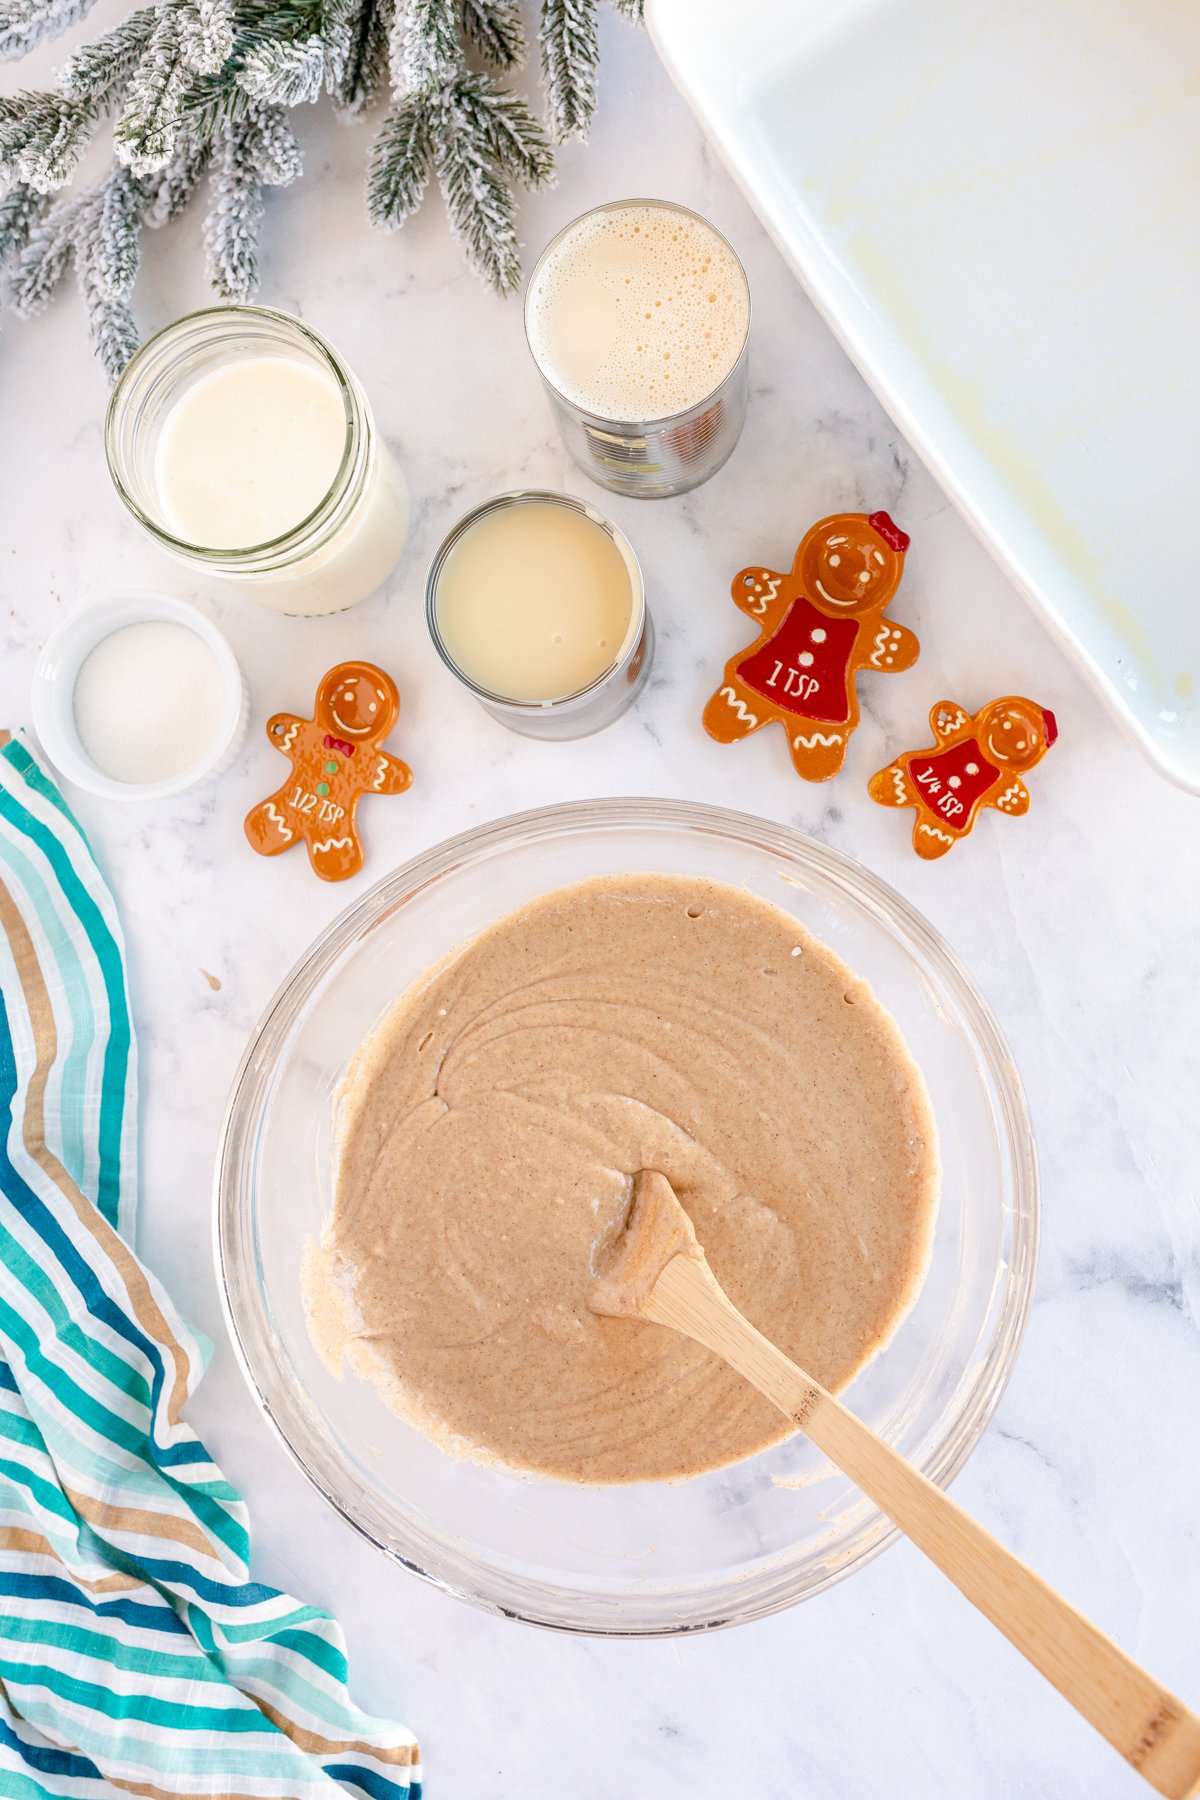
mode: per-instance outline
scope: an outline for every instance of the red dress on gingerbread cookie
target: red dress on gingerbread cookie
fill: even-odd
[[[731,591],[736,604],[761,626],[759,639],[726,663],[723,681],[706,705],[702,720],[708,733],[723,744],[735,741],[772,722],[784,724],[796,772],[813,782],[828,779],[841,769],[850,737],[859,722],[855,677],[860,668],[895,674],[912,666],[920,652],[916,635],[881,616],[898,589],[909,539],[884,511],[870,515],[845,513],[822,519],[804,536],[788,576],[759,568],[744,569],[734,578]]]
[[[396,723],[400,708],[399,693],[390,675],[366,662],[346,662],[327,672],[317,692],[312,720],[285,713],[273,716],[265,727],[269,741],[292,761],[292,775],[272,796],[252,809],[245,821],[245,833],[252,847],[262,855],[277,855],[303,840],[314,871],[324,880],[343,880],[360,870],[365,856],[356,826],[356,808],[363,793],[398,794],[411,786],[412,774],[408,765],[378,747]]]
[[[1054,714],[1019,695],[996,699],[974,717],[952,701],[938,702],[929,715],[935,741],[928,749],[903,754],[869,781],[870,795],[883,806],[916,808],[912,842],[918,855],[929,861],[942,857],[970,832],[981,809],[990,807],[1016,817],[1028,811],[1031,797],[1020,775],[1040,762],[1058,735]]]

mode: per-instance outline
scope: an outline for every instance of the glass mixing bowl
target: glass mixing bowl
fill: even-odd
[[[565,1629],[616,1635],[666,1634],[756,1618],[810,1596],[859,1567],[895,1535],[885,1518],[800,1435],[740,1463],[684,1483],[585,1488],[453,1460],[388,1410],[373,1387],[351,1375],[335,1380],[316,1355],[306,1331],[300,1286],[301,1251],[331,1207],[333,1093],[359,1042],[403,989],[452,947],[536,895],[591,876],[638,871],[701,875],[744,887],[789,911],[873,985],[924,1072],[940,1135],[942,1184],[929,1267],[917,1300],[892,1339],[846,1390],[847,1404],[938,1484],[950,1481],[979,1439],[1013,1366],[1031,1296],[1037,1241],[1036,1164],[1027,1111],[1007,1048],[974,986],[933,930],[884,884],[846,857],[774,823],[706,806],[653,800],[610,800],[566,805],[513,817],[454,838],[386,877],[323,934],[280,989],[253,1037],[235,1081],[219,1147],[216,1244],[230,1333],[261,1408],[312,1482],[351,1524],[405,1567],[491,1611]]]

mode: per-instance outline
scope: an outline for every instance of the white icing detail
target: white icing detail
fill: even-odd
[[[387,771],[387,760],[381,756],[378,761],[377,774],[372,786],[375,791],[379,791],[386,777]]]
[[[772,575],[771,571],[763,570],[761,579],[767,584],[767,593],[758,592],[748,602],[756,613],[762,615],[778,593],[783,577]]]
[[[961,786],[961,778],[956,775],[952,775],[948,779],[949,788],[956,789]]]
[[[285,750],[289,749],[295,738],[298,732],[299,726],[299,721],[293,721],[280,741],[278,746],[281,750]]]
[[[816,644],[823,644],[827,638],[827,632],[822,628],[813,628],[810,634],[810,641]]]
[[[929,824],[923,822],[918,825],[918,830],[948,844],[953,844],[954,840],[952,836]]]
[[[907,802],[907,787],[904,772],[901,768],[897,767],[892,770],[893,785],[898,805]]]
[[[286,842],[293,837],[294,833],[272,802],[266,802],[266,814]]]
[[[818,592],[827,604],[836,607],[842,607],[855,604],[854,598],[843,601],[836,599],[828,593],[820,579],[814,577],[814,584]]]
[[[812,652],[805,651],[800,653],[797,658],[798,665],[806,668],[812,666],[814,659]]]
[[[890,636],[890,629],[885,623],[878,630],[869,660],[869,664],[878,668],[882,666],[882,661]]]
[[[810,748],[818,744],[828,747],[836,746],[842,743],[843,739],[841,734],[835,734],[829,735],[817,732],[807,736],[797,735],[793,740],[794,747],[801,747]]]
[[[336,839],[330,838],[314,845],[314,853],[321,854],[328,852],[334,849],[352,846],[353,839],[349,836]]]
[[[758,724],[757,715],[749,710],[744,701],[740,699],[732,688],[725,685],[719,692],[720,696],[725,699],[737,717],[752,727]]]
[[[839,554],[834,554],[829,557],[829,565],[832,567],[839,567],[841,559]]]
[[[979,772],[979,766],[976,762],[971,762],[966,765],[966,773],[971,776],[976,776]]]

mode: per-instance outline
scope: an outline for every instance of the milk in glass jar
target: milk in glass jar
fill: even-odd
[[[176,557],[243,586],[251,598],[282,612],[310,616],[346,609],[376,590],[392,572],[407,536],[409,506],[403,475],[378,435],[368,402],[356,378],[318,334],[299,320],[266,308],[227,305],[183,317],[147,342],[126,367],[114,391],[106,422],[106,452],[116,491],[142,527]]]

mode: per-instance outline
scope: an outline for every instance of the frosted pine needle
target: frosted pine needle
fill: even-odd
[[[477,141],[484,155],[490,158],[502,172],[533,189],[543,185],[553,173],[553,152],[542,128],[522,98],[500,87],[486,74],[463,73],[453,86],[450,97],[459,129]]]
[[[0,182],[20,181],[42,193],[51,194],[70,180],[95,124],[91,110],[53,93],[23,93],[0,101]]]
[[[25,243],[6,271],[6,287],[9,300],[18,316],[28,318],[40,312],[47,303],[55,287],[70,267],[74,257],[74,224],[83,199],[75,196],[51,206],[30,232]]]
[[[209,166],[213,147],[210,139],[183,143],[165,169],[142,179],[140,185],[144,198],[143,222],[151,229],[158,229],[178,216],[187,205]]]
[[[135,177],[118,166],[80,208],[75,220],[75,264],[94,346],[109,378],[115,380],[137,346],[138,338],[128,301],[138,270],[142,199]]]
[[[303,158],[301,147],[282,106],[268,106],[259,110],[255,117],[256,131],[250,137],[249,144],[255,167],[264,185],[275,187],[287,186],[302,174]]]
[[[389,39],[393,14],[390,1],[362,0],[361,4],[353,7],[349,15],[344,65],[327,75],[335,105],[346,115],[354,116],[374,101],[387,85]],[[339,37],[338,52],[343,46]]]
[[[84,45],[73,52],[59,72],[58,87],[65,98],[81,104],[100,106],[127,82],[148,46],[156,21],[155,8],[147,6],[135,10],[119,25],[91,44]]]
[[[40,44],[52,40],[85,16],[95,0],[53,0],[47,5],[44,0],[0,0],[0,60],[16,60]]]
[[[124,106],[113,133],[117,158],[139,175],[155,172],[170,163],[179,134],[182,101],[192,75],[181,48],[177,12],[159,7],[157,20],[144,54],[130,77]]]
[[[252,47],[245,57],[238,79],[243,89],[253,98],[290,107],[316,101],[321,93],[326,71],[326,53],[322,38],[315,34],[300,42],[283,42],[268,39]]]
[[[107,299],[128,299],[135,283],[140,261],[139,236],[142,219],[143,196],[136,181],[127,170],[117,167],[99,189],[94,208],[80,218],[76,229],[77,255],[82,251],[87,255],[96,294]]]
[[[463,27],[468,40],[486,62],[503,69],[513,68],[523,62],[526,52],[525,37],[519,8],[514,0],[463,0],[462,13]]]
[[[176,13],[179,45],[183,57],[190,70],[203,75],[218,74],[233,53],[235,22],[232,0],[179,0]]]
[[[596,0],[543,0],[539,38],[549,126],[554,141],[563,142],[573,138],[586,138],[596,102],[596,81],[599,64],[599,48]]]
[[[254,294],[257,284],[257,242],[263,207],[263,182],[258,163],[258,128],[256,120],[247,118],[225,125],[215,148],[210,181],[212,203],[204,228],[209,278],[219,295],[228,300],[245,301]]]
[[[459,30],[459,0],[396,0],[391,36],[389,60],[393,87],[399,97],[422,92],[451,78],[463,64],[463,53]]]
[[[412,95],[398,104],[387,116],[372,149],[368,178],[368,213],[372,223],[385,229],[395,229],[418,209],[431,173],[433,142],[430,108],[424,100]]]
[[[434,123],[435,163],[453,234],[462,246],[469,262],[487,283],[500,293],[515,291],[520,281],[520,263],[512,192],[486,148],[484,141],[452,93],[440,103]]]
[[[5,261],[20,254],[28,244],[30,236],[42,218],[49,204],[48,199],[23,183],[17,182],[0,200],[0,260]]]

